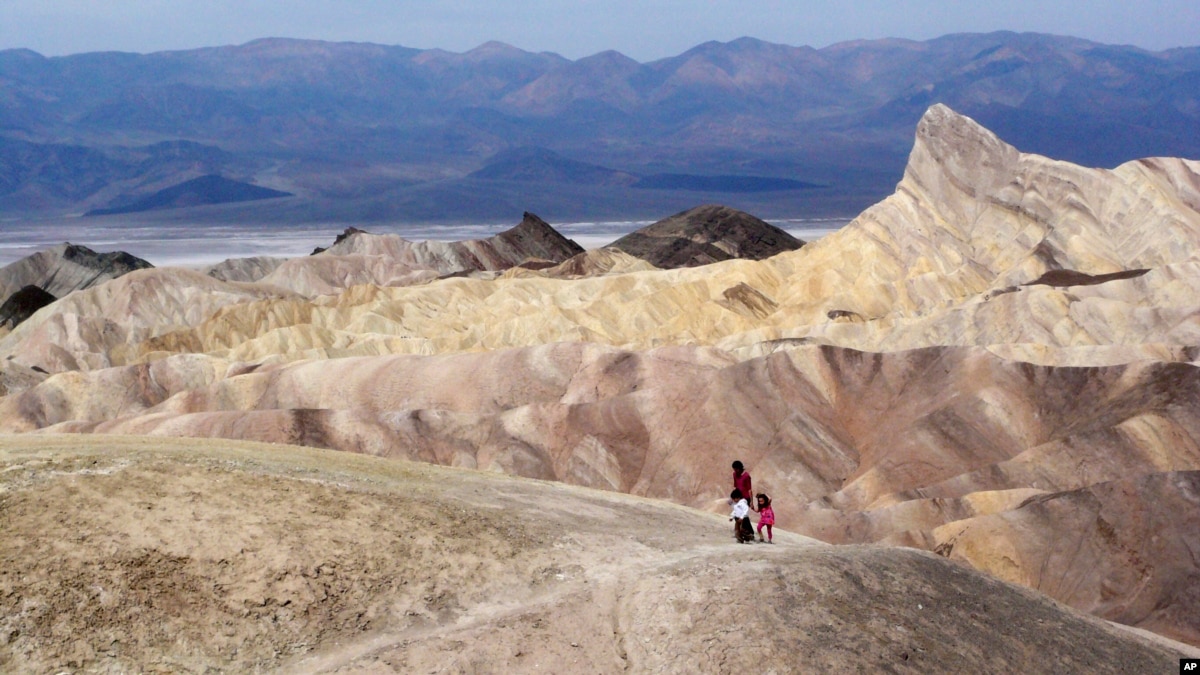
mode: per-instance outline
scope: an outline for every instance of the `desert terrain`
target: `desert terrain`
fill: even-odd
[[[292,259],[236,259],[202,270],[148,267],[66,291],[0,334],[0,429],[7,444],[150,445],[175,458],[188,454],[176,448],[260,448],[262,462],[287,445],[344,452],[320,457],[437,477],[438,485],[485,479],[477,471],[548,482],[522,483],[652,509],[617,517],[639,545],[755,562],[685,579],[695,593],[664,601],[665,557],[641,571],[646,611],[610,630],[674,636],[653,649],[623,640],[615,662],[588,652],[598,669],[687,671],[696,652],[714,655],[701,670],[735,669],[720,612],[691,605],[726,587],[766,588],[764,578],[776,578],[773,630],[795,629],[815,641],[811,658],[838,668],[817,624],[789,609],[809,596],[783,579],[806,578],[840,611],[855,612],[891,592],[883,577],[934,575],[912,588],[1027,587],[1057,612],[1080,612],[1200,647],[1200,303],[1200,162],[1152,157],[1104,171],[1021,152],[969,118],[938,104],[918,124],[907,168],[894,193],[836,232],[806,245],[747,214],[711,205],[682,212],[644,229],[633,246],[584,250],[532,213],[498,236],[461,242],[418,242],[349,229],[322,252]],[[407,635],[377,649],[340,655],[315,639],[264,638],[263,653],[227,668],[380,668],[371,653],[407,668],[482,670],[521,637],[519,621],[492,647],[466,640],[462,658],[444,653],[441,632],[413,633],[389,620],[337,631]],[[733,545],[723,521],[732,459],[745,461],[759,489],[771,494],[785,538],[776,547]],[[888,662],[893,670],[962,670],[1024,612],[964,599],[951,602],[981,624],[981,634],[952,639],[955,651],[925,662]],[[877,669],[896,644],[884,624],[855,615],[829,622],[850,666]],[[499,586],[471,595],[450,579],[451,611],[426,620],[444,628],[509,592]],[[417,506],[378,507],[341,519],[367,532],[384,511],[411,508],[416,520],[438,521],[456,508],[433,497]],[[8,288],[44,287],[58,268],[51,257],[0,269]],[[523,552],[496,547],[457,556],[493,570],[529,569]],[[1019,670],[1041,669],[1058,647],[995,645]],[[781,672],[803,670],[807,662],[763,641],[756,648]],[[280,565],[326,554],[317,538],[276,552]],[[50,659],[54,640],[20,643],[30,629],[17,625],[21,659]],[[539,502],[518,522],[563,530]],[[118,601],[139,607],[165,596],[121,590]],[[227,510],[263,511],[248,487]],[[196,667],[225,647],[216,641],[194,645]],[[560,608],[541,625],[575,625],[586,620]],[[504,504],[504,489],[482,489],[474,504]],[[603,577],[609,568],[583,554],[572,563]],[[236,553],[223,558],[242,567],[219,586],[255,569]],[[438,566],[420,545],[399,556]],[[298,586],[274,599],[295,604],[309,592]],[[737,624],[765,626],[745,604]],[[591,552],[626,551],[602,536]],[[587,600],[621,615],[610,594]],[[475,635],[500,636],[500,625],[483,622]],[[153,483],[168,491],[187,478],[170,476]],[[312,600],[311,612],[334,611],[338,603]],[[216,496],[196,487],[196,510]],[[165,544],[145,543],[141,551],[162,556]],[[45,568],[50,586],[66,568]],[[971,624],[959,613],[944,629]],[[1094,667],[1068,659],[1061,669]],[[621,553],[632,562],[649,551]]]
[[[745,672],[876,671],[894,672],[1007,671],[1168,672],[1189,648],[1139,635],[1068,609],[1042,596],[916,550],[865,546],[832,546],[782,531],[773,546],[736,544],[725,518],[654,500],[542,481],[329,451],[245,442],[98,436],[4,437],[0,459],[0,668],[8,672]]]

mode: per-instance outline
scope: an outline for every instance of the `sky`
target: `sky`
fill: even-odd
[[[27,48],[49,56],[96,51],[146,52],[237,44],[268,36],[341,41],[356,41],[461,52],[495,39],[529,51],[551,51],[573,59],[613,49],[642,62],[675,55],[708,40],[726,41],[746,36],[783,44],[821,47],[848,40],[893,37],[924,40],[955,32],[1026,31],[1069,35],[1112,44],[1129,44],[1153,50],[1182,46],[1200,46],[1200,0],[1008,0],[1001,2],[934,0],[868,0],[832,2],[797,0],[387,0],[0,0],[0,49]]]

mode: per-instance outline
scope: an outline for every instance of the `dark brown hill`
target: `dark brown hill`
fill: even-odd
[[[37,286],[27,285],[11,295],[0,306],[0,328],[7,327],[14,328],[27,319],[38,310],[55,301],[56,297]]]
[[[782,252],[799,249],[804,243],[782,230],[754,216],[729,207],[709,204],[683,211],[625,236],[609,245],[661,268],[692,267],[735,258],[761,260]]]
[[[522,221],[517,225],[493,237],[495,248],[514,257],[523,256],[520,260],[526,260],[532,257],[555,262],[561,262],[584,251],[576,242],[564,236],[535,214],[524,212]]]

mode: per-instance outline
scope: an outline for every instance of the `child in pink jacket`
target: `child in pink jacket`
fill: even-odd
[[[775,521],[774,514],[770,498],[764,493],[757,494],[757,509],[760,515],[759,522],[757,527],[758,541],[763,542],[763,536],[762,532],[765,525],[767,532],[767,543],[773,543],[772,536],[772,527]]]

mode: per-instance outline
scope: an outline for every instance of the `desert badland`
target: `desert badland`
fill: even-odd
[[[0,338],[0,521],[0,666],[13,669],[395,671],[564,670],[698,672],[1057,670],[1164,672],[1200,644],[1200,162],[1170,158],[1139,159],[1105,171],[1020,152],[971,119],[937,104],[922,116],[897,190],[836,233],[802,246],[718,206],[647,229],[634,244],[584,251],[533,214],[497,238],[449,244],[350,231],[327,249],[306,258],[234,260],[206,270],[136,268],[96,284],[84,273]],[[737,546],[724,519],[732,458],[744,460],[780,515],[777,546]],[[55,252],[0,270],[9,293],[74,267]],[[716,236],[702,224],[737,219],[740,242]],[[761,252],[745,243],[746,232],[777,247]]]

